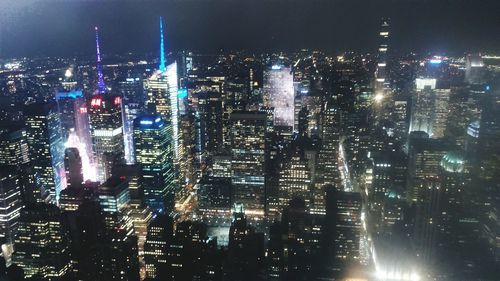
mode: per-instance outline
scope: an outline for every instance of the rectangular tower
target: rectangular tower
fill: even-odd
[[[245,112],[233,112],[230,117],[231,125],[231,145],[232,167],[232,174],[231,179],[233,191],[233,202],[238,203],[242,203],[245,209],[245,213],[251,216],[263,216],[265,208],[265,150],[266,112],[247,111]]]
[[[290,127],[293,131],[294,125],[294,100],[295,94],[294,89],[292,68],[276,65],[275,65],[268,69],[264,73],[264,84],[263,88],[264,100],[264,106],[270,108],[274,109],[274,126],[285,126]]]

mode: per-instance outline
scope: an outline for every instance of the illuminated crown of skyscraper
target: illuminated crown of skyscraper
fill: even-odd
[[[166,63],[165,54],[164,39],[163,24],[163,20],[161,16],[160,17],[160,60],[159,69],[162,73],[166,71]]]
[[[102,63],[100,50],[99,39],[99,33],[97,25],[95,28],[96,38],[96,46],[97,62],[98,82],[97,86],[99,94],[104,94],[106,90],[102,68]]]

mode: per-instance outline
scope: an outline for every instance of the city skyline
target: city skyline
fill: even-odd
[[[32,54],[14,58],[0,58],[0,281],[321,281],[413,281],[500,280],[500,52],[484,47],[497,44],[496,39],[482,38],[497,26],[495,20],[478,21],[476,12],[497,7],[490,4],[473,5],[468,0],[444,1],[390,1],[298,0],[240,1],[206,0],[171,1],[94,0],[54,1],[24,0],[1,12],[25,23],[0,29],[20,31],[6,43],[16,45],[21,53],[33,48],[43,56]],[[448,13],[437,20],[428,18],[445,6]],[[330,46],[326,48],[298,48],[297,43]],[[57,56],[48,56],[45,44],[49,42]],[[450,31],[467,25],[470,29],[457,34]],[[452,47],[455,36],[463,45]],[[209,49],[225,41],[223,49]],[[472,30],[476,38],[465,35]],[[241,44],[241,51],[231,50]]]

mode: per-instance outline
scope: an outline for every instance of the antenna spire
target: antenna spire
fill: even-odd
[[[100,94],[104,94],[106,89],[104,79],[101,61],[102,63],[101,56],[99,42],[99,35],[98,28],[96,25],[95,29],[96,37],[96,44],[97,62],[98,82],[98,91]]]
[[[161,72],[165,72],[166,68],[165,50],[164,41],[163,24],[163,20],[161,16],[160,17],[160,62],[159,69]]]

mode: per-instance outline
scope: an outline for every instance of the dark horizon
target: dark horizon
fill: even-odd
[[[284,51],[306,48],[335,52],[350,50],[365,52],[375,52],[377,47],[377,34],[381,16],[391,17],[391,52],[411,52],[457,54],[467,52],[491,52],[500,51],[500,18],[497,13],[500,9],[500,2],[493,0],[478,1],[468,0],[445,1],[407,0],[403,1],[383,0],[368,1],[364,0],[316,0],[312,1],[294,0],[257,0],[253,1],[209,0],[168,1],[106,0],[77,0],[71,1],[49,0],[6,0],[14,3],[0,3],[0,58],[27,56],[58,56],[91,55],[94,51],[94,42],[93,26],[98,25],[101,31],[102,50],[104,54],[141,53],[156,52],[158,48],[158,16],[164,16],[166,23],[166,42],[168,50],[180,50],[185,49],[210,52],[215,50]]]

